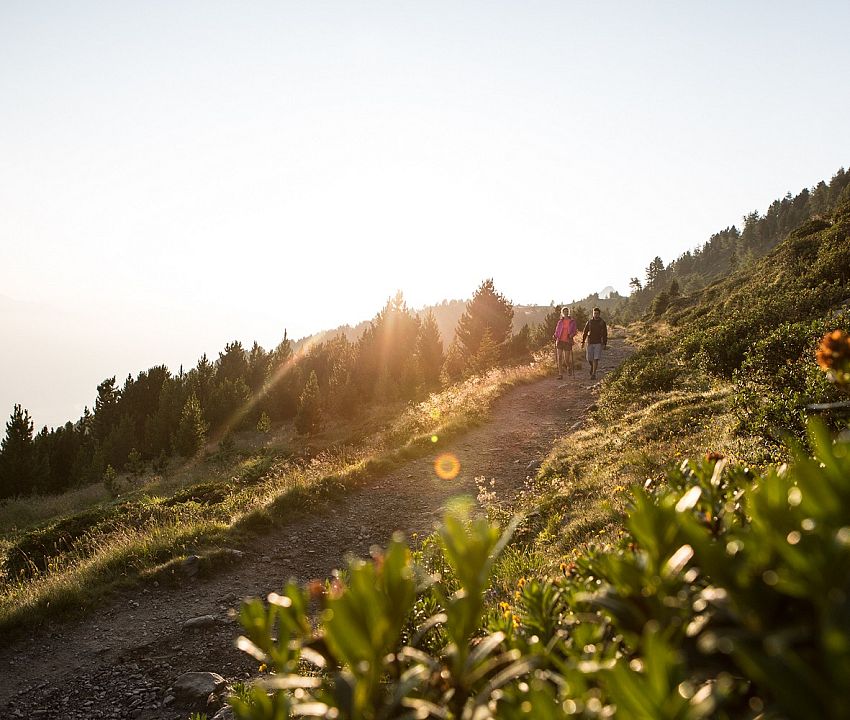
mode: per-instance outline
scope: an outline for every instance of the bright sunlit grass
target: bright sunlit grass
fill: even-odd
[[[757,440],[737,436],[734,432],[735,421],[732,406],[733,386],[717,385],[709,389],[674,392],[646,404],[635,403],[630,410],[618,412],[615,423],[600,419],[607,409],[601,406],[597,416],[583,428],[562,438],[547,458],[536,478],[531,480],[512,507],[491,507],[490,512],[504,524],[514,512],[527,516],[516,533],[517,548],[514,555],[506,554],[499,570],[500,589],[506,596],[517,579],[526,575],[556,575],[565,559],[584,553],[590,548],[614,546],[622,535],[632,487],[662,481],[666,470],[688,457],[700,457],[709,449],[732,459],[757,456]]]
[[[493,401],[510,387],[542,377],[549,371],[545,362],[492,370],[403,408],[393,416],[371,419],[372,430],[355,442],[341,443],[332,441],[345,436],[346,425],[339,424],[314,442],[323,446],[307,461],[292,459],[290,447],[263,447],[225,462],[214,455],[164,475],[122,480],[127,493],[117,500],[110,499],[100,484],[35,501],[29,515],[15,514],[19,501],[11,501],[0,507],[0,521],[6,530],[19,529],[3,541],[5,551],[25,527],[58,520],[97,504],[113,511],[111,524],[82,531],[67,550],[49,556],[46,570],[0,583],[0,631],[21,630],[49,616],[84,611],[114,585],[135,582],[139,576],[190,553],[238,544],[245,533],[264,532],[284,520],[291,507],[313,507],[333,490],[335,495],[407,460],[436,452],[440,445],[484,420]],[[348,426],[348,432],[363,432]]]

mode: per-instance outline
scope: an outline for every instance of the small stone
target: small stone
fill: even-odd
[[[185,621],[181,627],[185,630],[200,629],[215,625],[216,621],[216,617],[212,615],[204,615],[195,617]]]
[[[205,701],[210,694],[222,690],[226,686],[226,682],[224,678],[216,673],[208,672],[185,672],[175,682],[173,688],[176,696],[181,696],[188,699],[195,700],[201,699]]]
[[[168,695],[163,699],[163,704],[164,706],[168,706],[174,703],[175,699],[175,695]]]

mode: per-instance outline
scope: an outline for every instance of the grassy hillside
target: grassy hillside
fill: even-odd
[[[251,432],[238,434],[230,445],[210,445],[204,453],[183,464],[172,463],[164,472],[118,475],[110,492],[100,483],[57,495],[10,500],[0,506],[0,636],[21,631],[50,617],[89,610],[112,587],[155,575],[165,575],[188,554],[204,553],[206,563],[228,562],[229,551],[251,535],[265,532],[301,511],[310,511],[346,490],[411,458],[433,452],[432,436],[448,440],[484,419],[493,400],[511,386],[540,377],[548,368],[541,363],[512,368],[493,369],[482,377],[474,377],[414,404],[399,403],[382,406],[352,421],[339,417],[318,434],[303,438],[294,432],[291,423],[276,425],[270,434]]]

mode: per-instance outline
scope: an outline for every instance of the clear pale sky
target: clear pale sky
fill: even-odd
[[[161,364],[193,366],[203,351],[214,357],[229,339],[274,347],[288,328],[290,338],[372,317],[398,288],[413,307],[468,296],[485,277],[517,304],[576,299],[611,284],[622,292],[657,253],[667,262],[755,209],[763,211],[772,200],[816,183],[850,162],[850,42],[850,2],[600,2],[538,1],[235,2],[163,0],[70,3],[2,0],[0,21],[0,418],[17,402],[30,410],[38,427],[77,419],[102,379]]]

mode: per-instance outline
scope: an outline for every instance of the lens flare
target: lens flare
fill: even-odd
[[[431,438],[431,442],[434,443],[438,442],[438,436],[436,435],[432,435]]]
[[[457,477],[461,469],[461,464],[457,457],[451,453],[444,453],[437,457],[434,464],[434,469],[437,476],[443,480],[452,480]]]

